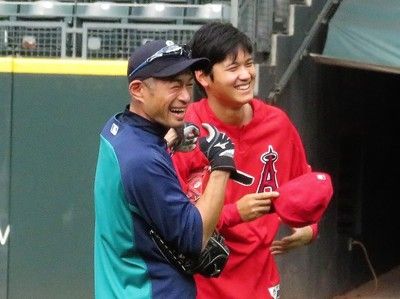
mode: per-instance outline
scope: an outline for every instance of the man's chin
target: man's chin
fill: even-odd
[[[238,102],[242,103],[243,105],[246,104],[247,104],[255,97],[251,96],[251,97],[247,95],[243,97],[239,97],[238,100]]]
[[[254,93],[253,91],[249,91],[244,93],[238,94],[237,95],[237,100],[243,103],[247,103],[251,101],[254,97]]]
[[[184,122],[184,121],[183,117],[182,119],[176,119],[170,122],[170,127],[173,128],[177,128],[183,126]]]

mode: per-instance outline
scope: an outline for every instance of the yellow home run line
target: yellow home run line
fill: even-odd
[[[35,58],[24,58],[0,57],[0,73],[16,73],[39,74],[59,74],[82,75],[122,76],[126,76],[127,68],[127,60],[124,61],[120,60],[96,60],[70,59],[57,59]]]

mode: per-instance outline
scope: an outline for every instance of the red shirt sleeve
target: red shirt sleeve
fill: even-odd
[[[230,227],[234,226],[243,222],[238,211],[236,203],[231,203],[233,204],[225,204],[223,207],[220,218],[218,223],[217,228],[219,231],[223,231],[225,227]]]

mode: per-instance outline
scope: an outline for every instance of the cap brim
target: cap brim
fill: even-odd
[[[152,77],[159,78],[161,78],[170,77],[181,73],[188,69],[193,70],[197,70],[195,69],[201,68],[209,63],[209,60],[205,58],[197,58],[195,59],[183,59],[177,60],[177,62],[171,65],[171,64],[157,72],[152,72]]]
[[[165,78],[174,76],[179,74],[187,70],[194,70],[205,67],[211,62],[206,58],[201,58],[189,59],[185,57],[172,57],[170,58],[163,58],[157,59],[152,62],[141,69],[130,78],[128,79],[131,81],[135,79],[143,80],[151,77],[158,78]]]

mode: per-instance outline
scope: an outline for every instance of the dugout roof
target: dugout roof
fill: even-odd
[[[393,73],[400,73],[400,0],[343,0],[334,14],[329,23],[326,41],[322,55],[316,54],[310,54],[317,62],[334,65]]]

